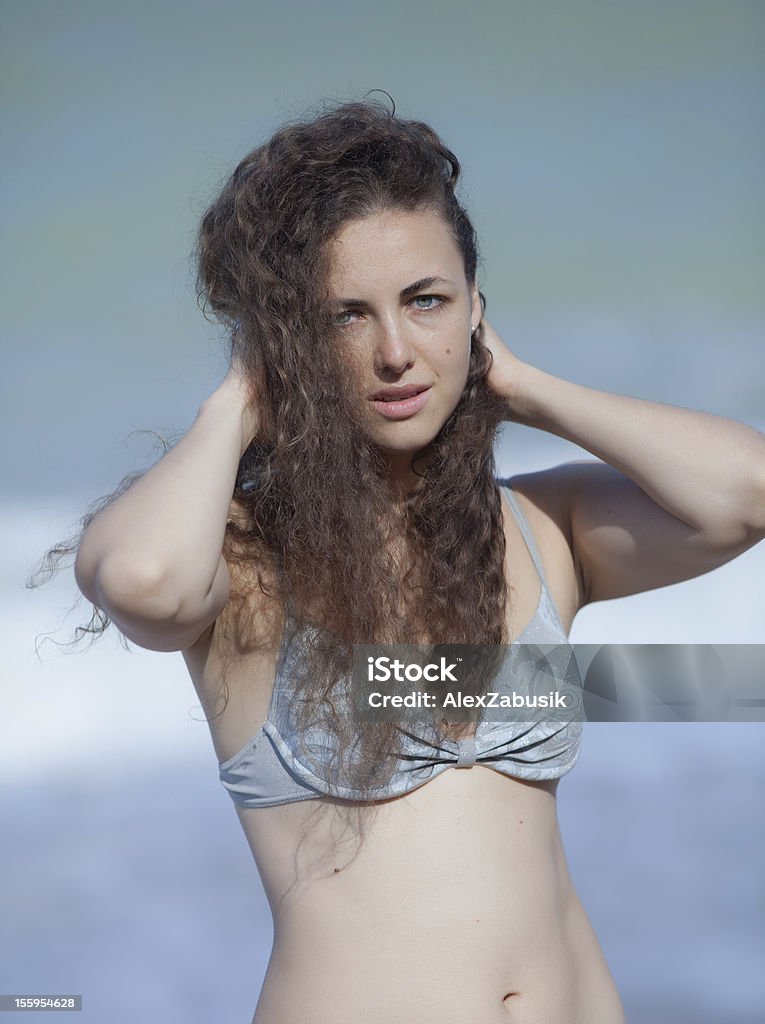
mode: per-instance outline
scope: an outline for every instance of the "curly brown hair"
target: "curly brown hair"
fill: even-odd
[[[414,458],[419,484],[407,496],[404,517],[397,511],[381,456],[358,424],[331,318],[324,304],[331,242],[348,222],[388,210],[435,211],[448,227],[461,254],[468,286],[475,285],[479,253],[474,228],[455,192],[461,169],[457,158],[427,123],[399,118],[383,104],[368,99],[321,108],[320,113],[283,125],[268,141],[243,158],[201,220],[196,251],[199,302],[227,328],[230,357],[236,349],[249,379],[260,382],[262,431],[241,458],[222,549],[232,578],[231,598],[220,620],[233,626],[239,641],[247,646],[249,594],[255,584],[288,606],[298,627],[306,627],[306,656],[300,682],[302,706],[336,738],[334,778],[350,746],[364,753],[354,764],[355,788],[371,796],[395,758],[397,730],[393,726],[365,725],[335,713],[331,696],[340,679],[347,676],[356,642],[505,643],[507,588],[504,571],[505,541],[493,452],[497,428],[506,416],[506,405],[486,384],[492,356],[482,342],[482,325],[473,334],[467,382],[458,404],[434,440]],[[47,554],[59,559],[77,545],[59,546]],[[98,634],[110,623],[96,608],[101,624]],[[124,480],[106,504],[125,490]]]

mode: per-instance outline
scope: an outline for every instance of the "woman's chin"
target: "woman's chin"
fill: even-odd
[[[376,425],[367,431],[371,441],[381,449],[396,453],[401,456],[407,453],[414,454],[431,443],[438,435],[443,425],[440,421],[417,422],[414,417],[410,421],[394,422],[382,426]]]
[[[428,432],[409,439],[405,442],[393,443],[388,439],[373,437],[372,442],[381,454],[386,457],[400,462],[406,459],[413,460],[417,454],[430,445],[438,434]]]

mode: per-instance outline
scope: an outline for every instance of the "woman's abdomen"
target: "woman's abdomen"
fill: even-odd
[[[593,930],[570,881],[557,823],[554,786],[518,782],[489,769],[448,771],[410,795],[379,806],[365,841],[354,857],[337,843],[330,815],[315,826],[310,846],[313,875],[299,878],[281,892],[268,893],[274,913],[275,942],[254,1020],[256,1024],[413,1024],[467,1024],[594,1024],[625,1024],[617,993]]]

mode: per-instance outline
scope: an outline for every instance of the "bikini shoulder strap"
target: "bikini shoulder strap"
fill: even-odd
[[[508,482],[497,481],[507,497],[514,514],[521,533],[544,587],[547,588],[547,582],[541,557],[529,524],[513,491]]]

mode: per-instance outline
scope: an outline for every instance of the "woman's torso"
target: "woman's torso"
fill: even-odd
[[[462,1024],[469,1020],[501,1024],[624,1024],[617,993],[591,925],[571,884],[557,822],[555,794],[559,780],[527,783],[476,763],[471,769],[447,770],[411,792],[375,805],[375,817],[360,849],[345,834],[334,802],[310,800],[267,807],[236,807],[274,915],[274,946],[254,1019],[255,1024],[392,1024],[417,1020],[427,1024]],[[219,763],[233,757],[263,725],[269,709],[283,622],[282,611],[260,597],[262,620],[270,624],[271,642],[234,660],[226,676],[230,701],[220,716],[220,667],[229,641],[209,630],[184,656],[208,717]],[[579,604],[579,589],[568,543],[553,499],[518,481],[513,490],[540,549],[549,592],[567,633]],[[510,588],[508,638],[520,637],[539,609],[541,582],[513,512],[503,497],[507,553],[505,569]]]

